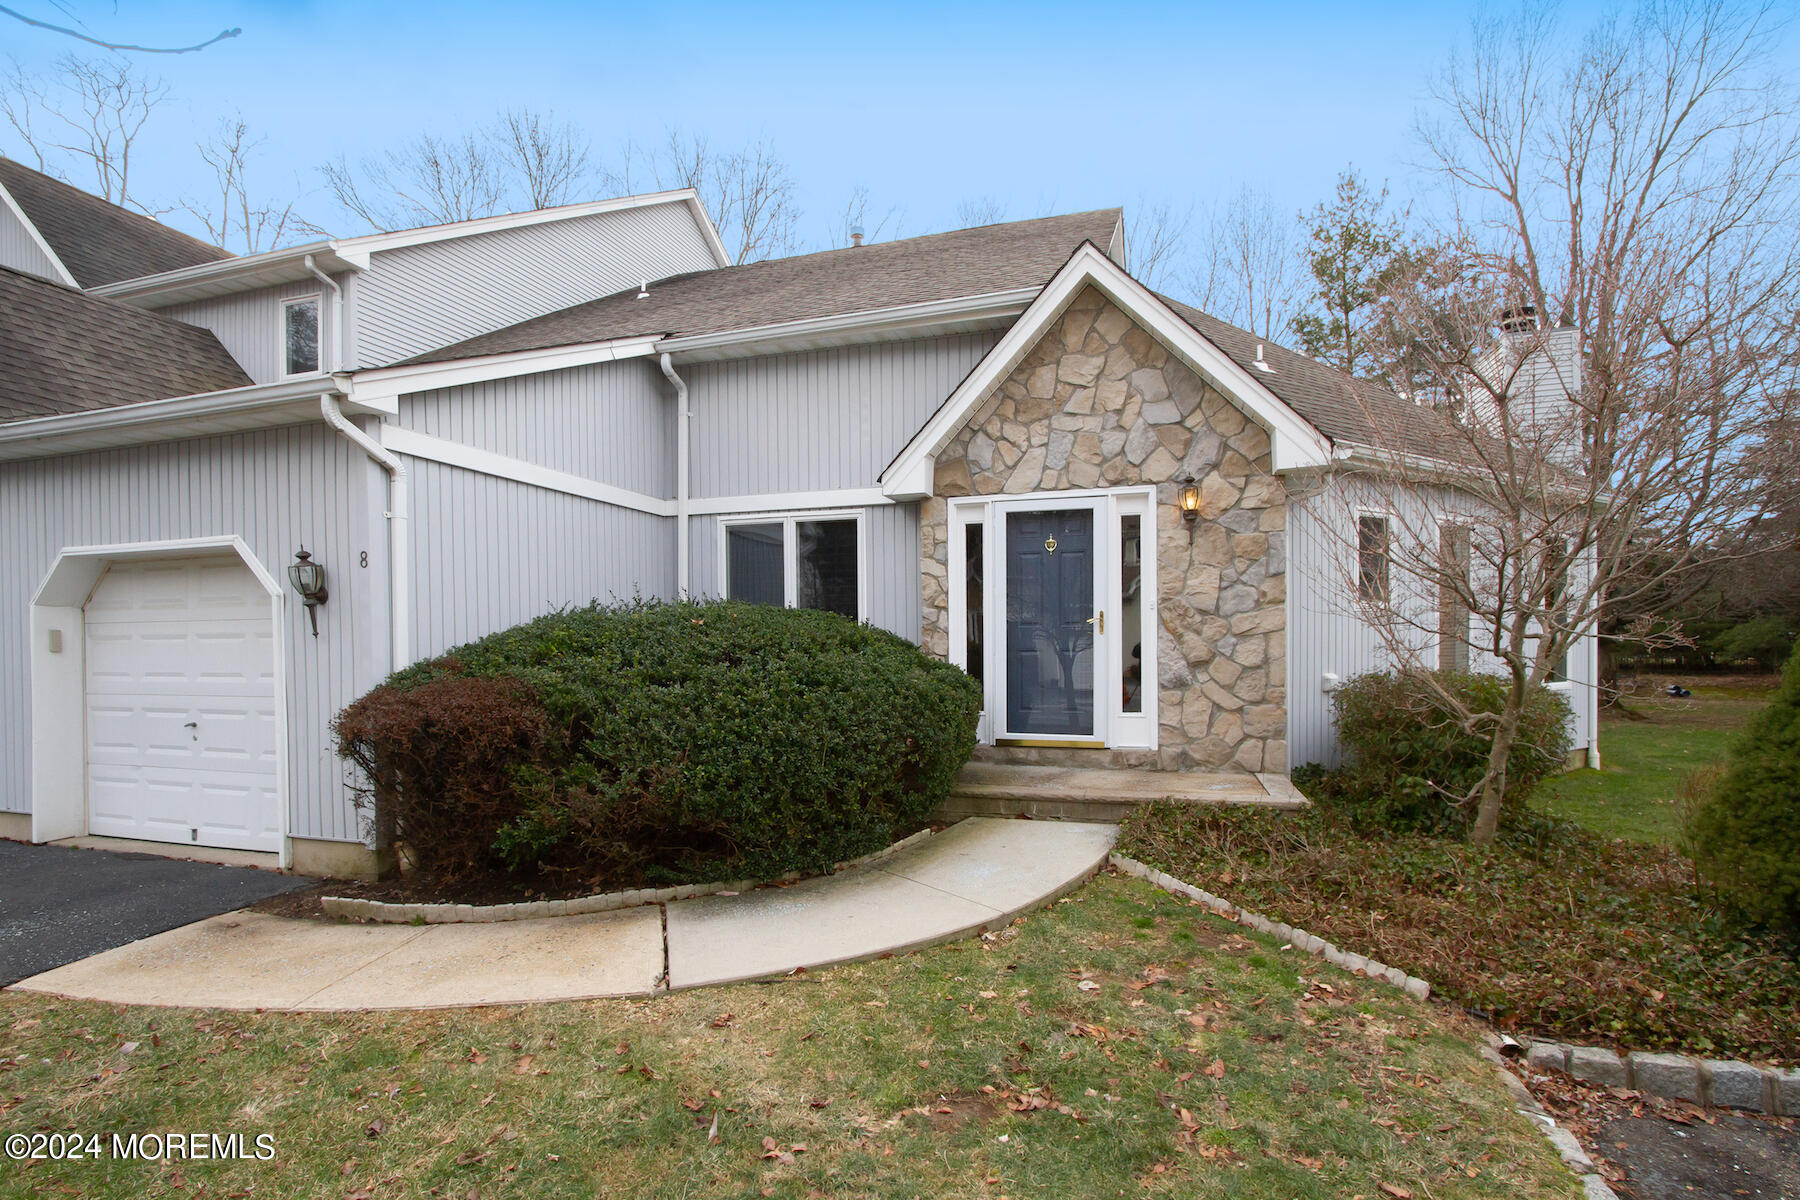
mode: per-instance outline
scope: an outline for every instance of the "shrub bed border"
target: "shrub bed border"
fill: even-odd
[[[1609,1049],[1538,1040],[1521,1042],[1523,1059],[1536,1070],[1556,1069],[1585,1082],[1621,1088],[1710,1107],[1731,1108],[1771,1115],[1800,1116],[1800,1069],[1762,1068],[1739,1060],[1698,1059],[1691,1056],[1634,1051],[1622,1056]],[[1193,899],[1227,919],[1270,935],[1353,973],[1384,981],[1420,999],[1428,999],[1432,985],[1398,969],[1343,950],[1301,929],[1272,920],[1115,851],[1110,857],[1111,864],[1124,874],[1142,878],[1167,891]]]
[[[734,894],[762,887],[794,882],[803,877],[802,872],[789,872],[770,880],[741,880],[622,890],[571,899],[488,905],[445,903],[405,903],[336,896],[321,897],[321,906],[327,916],[390,924],[439,924],[499,922],[590,914],[715,894]],[[931,836],[936,830],[930,826],[870,854],[834,865],[827,875],[880,861]]]

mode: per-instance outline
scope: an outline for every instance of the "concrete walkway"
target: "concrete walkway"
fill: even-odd
[[[601,914],[511,922],[418,926],[358,925],[303,921],[239,911],[189,925],[25,979],[16,989],[122,1004],[308,1011],[426,1008],[626,996],[754,978],[897,952],[1000,925],[1080,884],[1106,861],[1116,831],[1105,825],[970,819],[871,866],[738,896],[711,896]]]

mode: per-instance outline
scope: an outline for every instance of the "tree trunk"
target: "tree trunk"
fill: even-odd
[[[1475,821],[1469,835],[1470,843],[1477,845],[1490,845],[1496,838],[1506,788],[1507,768],[1522,716],[1524,694],[1516,682],[1499,717],[1490,751],[1488,772],[1482,787]]]

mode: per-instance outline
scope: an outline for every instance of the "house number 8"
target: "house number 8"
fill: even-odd
[[[368,552],[365,550],[360,553],[360,566],[363,568],[367,568],[369,564]]]

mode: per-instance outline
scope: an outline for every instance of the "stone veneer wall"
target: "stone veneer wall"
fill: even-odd
[[[1285,487],[1271,470],[1267,433],[1096,290],[1087,288],[937,458],[934,496],[921,505],[923,646],[940,658],[949,655],[947,497],[1155,484],[1160,625],[1155,640],[1159,674],[1159,752],[1114,752],[1114,762],[1172,769],[1286,771]],[[1201,518],[1191,537],[1178,509],[1178,480],[1190,473],[1200,485]],[[1072,762],[1093,752],[1073,751],[1060,758]]]

